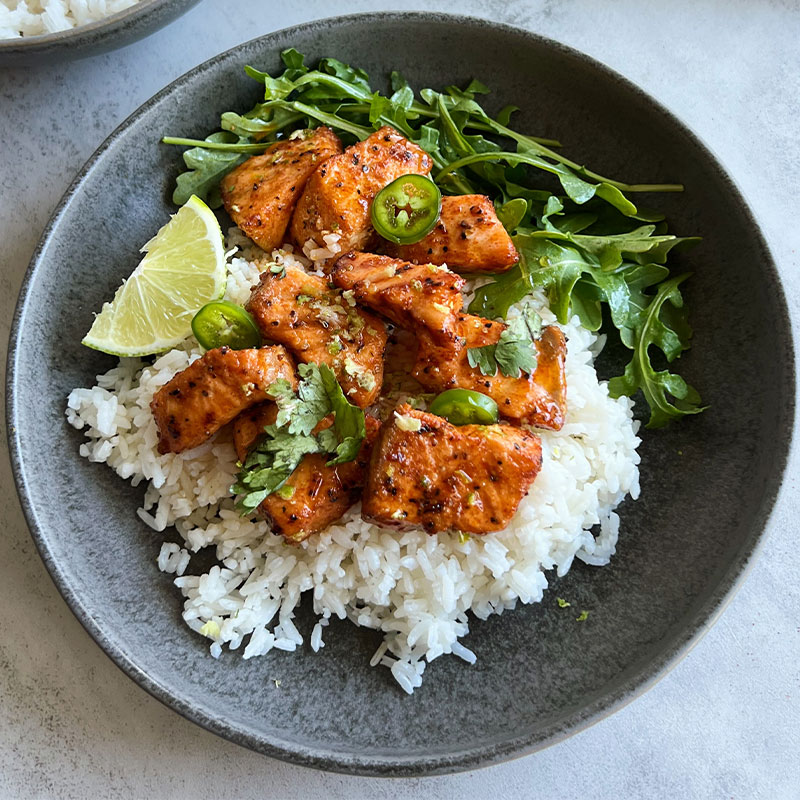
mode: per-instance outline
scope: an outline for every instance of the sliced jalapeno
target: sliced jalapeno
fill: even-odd
[[[476,391],[461,389],[452,389],[441,393],[434,399],[429,408],[430,413],[443,417],[454,425],[477,424],[490,424],[498,422],[498,407],[495,401],[486,395]]]
[[[419,241],[433,229],[439,217],[441,209],[441,193],[435,183],[425,176],[417,174],[410,174],[401,176],[383,188],[376,196],[371,207],[371,219],[376,231],[385,239],[400,244],[409,244]]]
[[[196,313],[191,323],[192,330],[199,344],[207,350],[225,346],[236,350],[257,347],[261,344],[261,334],[254,320],[244,308],[228,301],[221,300],[206,304]]]

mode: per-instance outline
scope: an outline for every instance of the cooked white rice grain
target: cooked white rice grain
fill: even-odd
[[[98,21],[137,4],[141,0],[0,0],[0,39],[21,38],[54,33],[64,31]]]
[[[598,381],[593,365],[600,339],[573,320],[563,327],[568,340],[566,367],[569,403],[566,423],[560,432],[541,431],[544,466],[507,530],[488,536],[428,535],[420,530],[396,534],[361,520],[359,504],[328,529],[297,546],[289,545],[261,520],[239,517],[228,492],[238,469],[229,431],[224,430],[196,450],[161,456],[156,452],[157,432],[149,404],[155,391],[202,353],[193,339],[148,363],[140,359],[123,359],[90,389],[75,389],[67,400],[67,421],[87,436],[80,453],[91,460],[105,462],[122,477],[147,486],[139,516],[157,531],[174,525],[185,546],[166,542],[157,557],[160,570],[177,575],[174,582],[185,598],[183,616],[188,626],[209,638],[211,655],[219,658],[224,644],[233,650],[244,642],[243,658],[253,658],[277,650],[293,651],[304,645],[304,635],[292,621],[302,593],[310,590],[317,621],[309,635],[310,650],[323,649],[322,630],[332,616],[383,632],[383,642],[368,663],[388,667],[400,686],[409,693],[420,686],[425,666],[439,656],[452,653],[472,665],[477,656],[458,640],[469,634],[469,612],[478,619],[541,600],[548,585],[548,570],[564,576],[576,558],[595,566],[606,565],[615,552],[619,530],[616,507],[626,496],[639,497],[637,437],[629,398],[610,399],[606,384]],[[293,264],[314,270],[321,264],[285,247],[268,255],[230,231],[227,245],[239,251],[230,255],[226,298],[243,304],[263,269],[272,264]],[[192,554],[213,545],[218,563],[203,575],[186,575]],[[546,324],[555,321],[542,295],[535,298]],[[334,255],[338,242],[326,237],[326,258]]]

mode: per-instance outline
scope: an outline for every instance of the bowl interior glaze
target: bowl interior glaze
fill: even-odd
[[[218,734],[269,755],[324,769],[379,775],[440,773],[488,764],[543,747],[584,727],[638,695],[682,655],[719,614],[755,551],[779,486],[791,435],[794,383],[791,334],[782,291],[764,240],[739,192],[707,149],[673,116],[625,79],[578,52],[529,33],[479,20],[424,14],[373,14],[319,21],[256,39],[207,62],[169,86],[134,114],[98,150],[63,199],[35,254],[17,309],[9,371],[9,423],[14,467],[26,515],[43,558],[70,606],[97,641],[126,673],[169,706]],[[677,268],[694,272],[684,291],[695,330],[694,348],[681,360],[680,370],[711,406],[706,413],[642,437],[642,499],[624,504],[618,554],[602,570],[577,563],[541,602],[473,625],[465,643],[479,656],[475,667],[445,656],[428,667],[422,688],[409,698],[385,670],[366,665],[380,639],[374,632],[337,622],[325,631],[326,647],[317,655],[280,653],[245,661],[235,652],[211,659],[204,642],[181,623],[179,593],[155,567],[160,541],[134,514],[143,492],[77,455],[81,436],[64,422],[66,394],[112,366],[113,359],[79,345],[96,311],[137,264],[138,249],[174,210],[168,199],[181,162],[178,150],[158,144],[164,134],[202,137],[217,127],[221,111],[249,109],[258,99],[258,86],[243,74],[243,64],[277,71],[280,51],[292,45],[314,61],[328,54],[364,67],[379,86],[392,68],[403,72],[415,88],[463,83],[476,76],[494,90],[487,103],[494,110],[510,102],[522,107],[515,124],[522,130],[562,140],[565,151],[600,172],[627,180],[683,181],[686,193],[652,198],[678,233],[703,235],[703,245],[676,257]],[[555,606],[555,594],[592,613],[584,624]],[[314,623],[306,602],[296,624],[306,636]]]

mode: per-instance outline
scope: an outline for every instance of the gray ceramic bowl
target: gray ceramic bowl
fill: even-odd
[[[99,21],[62,32],[10,40],[0,39],[0,67],[25,66],[77,59],[114,50],[150,34],[172,21],[196,4],[200,0],[142,0],[134,6]]]
[[[793,355],[787,311],[774,266],[757,226],[735,186],[705,147],[674,117],[629,82],[586,56],[535,35],[477,20],[421,14],[382,14],[317,21],[255,40],[207,62],[166,88],[127,120],[99,149],[71,186],[42,237],[22,291],[12,336],[8,380],[11,451],[23,506],[39,551],[68,603],[101,647],[141,686],[179,712],[218,734],[266,754],[319,768],[378,775],[441,773],[495,762],[543,747],[595,722],[641,693],[680,658],[717,617],[755,554],[781,480],[791,433],[794,397]],[[635,180],[683,180],[688,191],[656,199],[678,232],[703,234],[704,244],[677,260],[694,274],[685,291],[695,327],[695,344],[680,368],[712,406],[708,412],[642,438],[642,499],[624,504],[618,555],[601,570],[577,564],[543,602],[475,625],[466,641],[479,658],[472,668],[456,658],[442,658],[429,667],[422,689],[406,697],[386,671],[366,667],[378,636],[345,623],[332,625],[320,655],[275,653],[245,662],[237,653],[212,660],[203,641],[180,622],[181,597],[154,564],[161,542],[134,514],[143,492],[77,455],[81,436],[64,422],[64,400],[72,387],[90,385],[114,360],[78,344],[97,310],[135,266],[139,248],[174,210],[168,200],[180,160],[179,151],[158,144],[163,133],[201,136],[214,129],[223,110],[248,108],[258,99],[258,86],[243,75],[243,64],[277,70],[280,50],[291,45],[316,59],[329,54],[365,67],[379,84],[396,67],[417,87],[462,83],[475,75],[495,89],[492,106],[513,102],[522,107],[518,126],[565,142],[565,149],[604,173]],[[582,625],[555,607],[554,594],[593,611]],[[297,623],[308,634],[313,621],[306,605]]]

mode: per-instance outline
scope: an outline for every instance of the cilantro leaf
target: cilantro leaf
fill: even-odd
[[[319,373],[328,401],[330,410],[334,415],[333,429],[336,437],[335,457],[327,462],[329,466],[351,461],[356,458],[366,434],[365,417],[363,410],[348,401],[342,389],[333,372],[327,364],[320,364]]]
[[[331,368],[325,364],[312,364],[299,364],[298,371],[301,377],[296,393],[287,380],[281,379],[272,383],[268,389],[279,408],[275,424],[265,426],[265,434],[254,444],[242,466],[232,490],[239,497],[237,505],[243,513],[251,512],[269,495],[280,490],[305,455],[319,453],[332,455],[327,465],[343,464],[356,458],[366,434],[365,418],[363,410],[349,403]],[[332,413],[334,418],[331,426],[315,433],[314,429]]]
[[[309,435],[319,422],[331,412],[331,403],[321,376],[319,367],[315,364],[299,364],[298,369],[301,378],[297,391],[298,401],[289,429],[293,433],[297,432]]]
[[[276,425],[265,426],[265,435],[258,440],[248,455],[232,488],[233,493],[240,496],[237,506],[245,513],[253,510],[269,495],[281,488],[305,455],[320,452],[320,444],[314,436],[294,435]]]
[[[505,376],[519,378],[522,372],[533,374],[537,365],[536,351],[533,338],[524,317],[518,317],[509,321],[507,329],[502,333],[499,341],[495,347],[495,359],[501,371]]]
[[[537,364],[537,357],[535,341],[541,330],[541,319],[531,303],[526,303],[522,308],[520,316],[511,319],[496,344],[488,345],[478,348],[470,348],[467,352],[468,362],[473,368],[478,367],[483,375],[492,376],[496,374],[498,366],[504,376],[519,378],[522,373],[534,374]]]
[[[467,352],[468,362],[471,367],[475,368],[479,368],[482,374],[488,376],[494,376],[497,371],[497,366],[495,358],[495,345],[488,345],[478,348],[469,348]]]
[[[303,430],[296,425],[295,421],[298,414],[298,408],[300,401],[288,380],[284,379],[279,379],[268,386],[268,392],[273,398],[279,408],[275,425],[281,428],[289,426],[290,433],[310,433],[313,426],[308,430]]]
[[[488,88],[475,79],[464,87],[446,86],[442,92],[426,87],[416,92],[398,72],[391,75],[391,93],[375,92],[365,71],[333,58],[322,58],[315,67],[306,64],[303,55],[290,47],[281,54],[284,70],[274,75],[249,66],[244,71],[263,87],[263,98],[250,110],[224,112],[219,131],[202,140],[164,137],[165,143],[190,147],[183,153],[187,171],[178,176],[173,200],[181,205],[194,193],[214,207],[220,204],[219,182],[231,169],[297,128],[331,127],[347,144],[366,138],[383,125],[391,125],[430,154],[434,164],[433,178],[449,194],[487,194],[493,199],[501,222],[513,233],[521,262],[477,290],[469,311],[491,319],[506,317],[510,308],[534,291],[544,290],[557,319],[563,323],[576,314],[584,327],[596,332],[609,317],[623,345],[633,351],[633,361],[613,383],[616,392],[633,393],[641,388],[653,411],[651,425],[701,410],[696,392],[671,371],[655,372],[647,348],[661,348],[669,361],[689,346],[689,331],[666,265],[673,251],[698,240],[669,234],[662,215],[631,200],[632,193],[683,190],[680,184],[629,184],[600,175],[555,149],[559,142],[522,133],[508,126],[517,107],[509,104],[493,117],[481,105]],[[487,348],[471,348],[468,362],[487,376],[502,372],[517,375],[534,367],[535,353],[513,325],[503,340]],[[285,397],[280,417],[294,435],[309,435],[324,403],[334,402],[314,375],[293,401]],[[356,450],[358,436],[335,431],[336,447],[327,451],[343,459]],[[653,303],[662,295],[670,300],[660,302],[653,322]],[[559,186],[555,194],[547,185]]]

